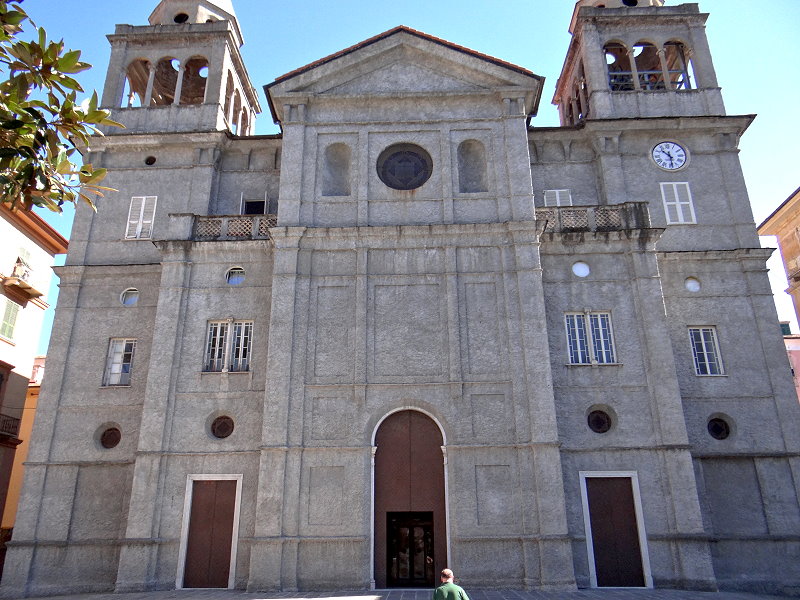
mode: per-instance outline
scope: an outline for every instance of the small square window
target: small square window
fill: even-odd
[[[606,312],[589,312],[587,313],[566,313],[565,318],[566,332],[570,364],[616,364],[615,352],[611,324],[611,314]]]

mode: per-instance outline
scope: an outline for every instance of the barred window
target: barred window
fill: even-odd
[[[692,350],[695,370],[695,374],[699,376],[724,375],[715,327],[689,327],[689,334]]]
[[[208,326],[204,366],[203,370],[210,372],[244,372],[249,370],[253,325],[253,321],[236,321],[232,320],[222,321],[209,321]]]
[[[612,364],[616,363],[610,312],[587,312],[583,313],[565,313],[565,321],[569,360],[569,364]]]
[[[103,386],[130,386],[132,365],[136,343],[136,339],[127,339],[118,338],[110,340],[105,371],[103,381]]]

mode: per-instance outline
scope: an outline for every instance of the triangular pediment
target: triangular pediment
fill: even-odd
[[[526,99],[525,106],[536,107],[544,79],[525,69],[404,27],[399,27],[286,74],[265,88],[273,107],[278,108],[277,120],[281,120],[280,108],[290,96],[319,97],[331,97],[449,94],[487,94],[500,91],[505,94],[515,90]]]
[[[321,93],[334,95],[373,94],[389,93],[404,94],[423,93],[474,92],[485,90],[487,86],[480,86],[474,82],[466,81],[447,75],[427,66],[399,61],[384,65],[366,74],[357,76],[352,79],[341,84],[335,85]]]

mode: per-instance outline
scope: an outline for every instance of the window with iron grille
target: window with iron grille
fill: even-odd
[[[125,239],[150,239],[152,236],[152,232],[157,200],[157,196],[145,196],[139,197],[133,196],[131,200],[125,236]]]
[[[547,207],[568,206],[572,206],[571,191],[568,189],[555,189],[551,190],[544,190],[544,206]]]
[[[696,223],[696,218],[693,206],[693,202],[688,182],[661,182],[660,186],[666,217],[667,224],[692,224]]]
[[[245,372],[249,370],[253,324],[251,321],[229,319],[222,321],[209,321],[208,325],[204,365],[203,371],[214,372]]]
[[[569,358],[569,364],[614,364],[616,361],[610,312],[586,312],[582,313],[565,313],[565,321]]]
[[[689,333],[696,375],[703,376],[724,375],[724,373],[715,327],[689,327]]]
[[[132,364],[136,345],[136,339],[115,338],[110,340],[105,371],[103,381],[103,386],[126,386],[130,385]]]
[[[2,322],[0,322],[0,336],[10,340],[14,338],[14,333],[19,312],[20,306],[8,298],[2,297],[3,303],[0,303],[0,307],[2,310]]]

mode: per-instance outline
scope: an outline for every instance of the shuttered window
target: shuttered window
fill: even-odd
[[[0,304],[0,308],[2,311],[2,322],[0,322],[0,336],[10,340],[14,338],[14,332],[20,307],[18,304],[7,298],[3,297],[2,299],[4,302]]]
[[[544,190],[544,203],[545,207],[570,206],[572,205],[571,192],[569,189],[555,189],[551,190]]]
[[[661,191],[666,217],[667,224],[695,224],[696,220],[691,193],[687,182],[660,182]]]
[[[133,196],[131,200],[125,236],[125,239],[148,239],[152,237],[152,232],[157,200],[157,196]]]

